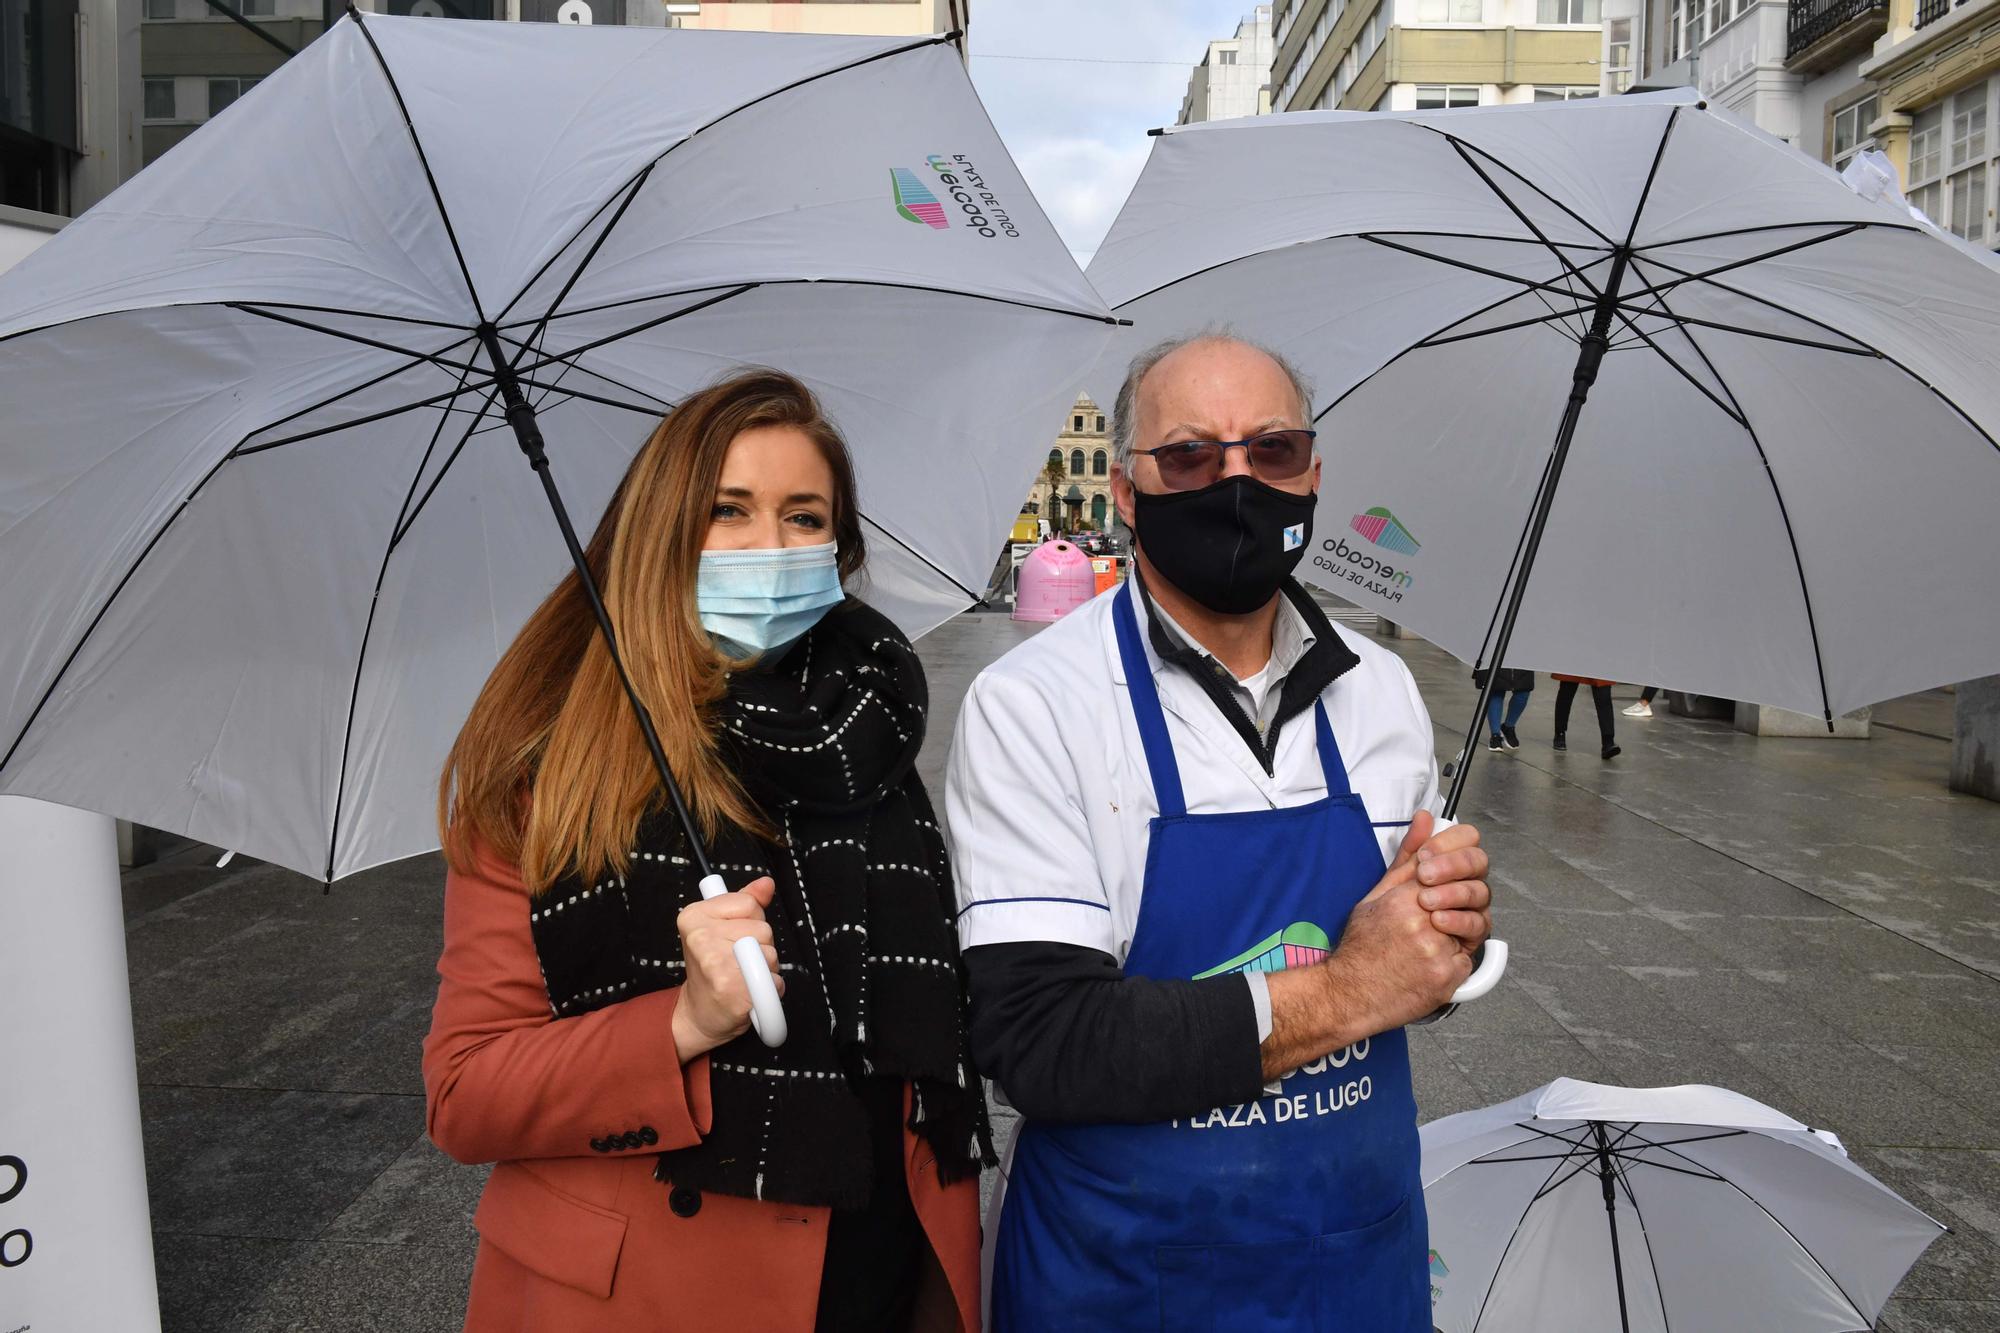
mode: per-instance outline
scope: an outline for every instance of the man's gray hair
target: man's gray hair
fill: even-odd
[[[1132,360],[1114,403],[1112,421],[1114,461],[1129,472],[1136,430],[1137,394],[1144,377],[1169,355],[1186,347],[1203,343],[1235,344],[1253,349],[1271,358],[1287,377],[1298,397],[1302,420],[1310,425],[1312,418],[1312,384],[1284,355],[1254,340],[1237,335],[1225,327],[1211,327],[1160,342],[1142,352]]]

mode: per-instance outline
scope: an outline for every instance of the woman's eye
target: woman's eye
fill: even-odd
[[[826,524],[825,520],[817,514],[803,512],[791,515],[791,521],[798,525],[811,530],[821,530],[825,528]]]
[[[711,511],[711,520],[718,520],[736,517],[740,515],[741,511],[738,506],[728,503],[717,503]]]

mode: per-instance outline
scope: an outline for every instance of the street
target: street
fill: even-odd
[[[1756,739],[1715,720],[1617,718],[1621,757],[1599,761],[1587,699],[1580,700],[1567,753],[1549,749],[1554,684],[1542,677],[1521,727],[1521,751],[1477,755],[1463,814],[1481,827],[1493,860],[1496,932],[1513,946],[1512,970],[1496,993],[1413,1037],[1417,1101],[1426,1120],[1508,1098],[1560,1076],[1637,1086],[1698,1082],[1727,1086],[1840,1136],[1858,1163],[1951,1229],[1911,1272],[1882,1320],[1895,1333],[2000,1331],[2000,805],[1947,792],[1949,695],[1928,695],[1881,706],[1869,741]],[[475,1250],[471,1219],[485,1172],[448,1161],[425,1140],[419,1054],[433,995],[443,869],[434,855],[320,886],[294,874],[184,843],[123,881],[159,1287],[167,1330],[445,1330],[457,1328]],[[993,614],[960,616],[921,641],[934,707],[922,771],[936,796],[956,705],[975,672],[1035,628]],[[1377,639],[1409,662],[1432,714],[1441,758],[1455,750],[1476,695],[1464,666],[1428,643]]]

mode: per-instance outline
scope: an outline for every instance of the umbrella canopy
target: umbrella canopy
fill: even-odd
[[[1434,1324],[1447,1333],[1601,1333],[1605,1330],[1781,1329],[1798,1333],[1846,1333],[1871,1328],[1904,1273],[1944,1229],[1850,1162],[1836,1137],[1728,1090],[1703,1086],[1632,1090],[1563,1078],[1507,1103],[1438,1120],[1422,1128],[1422,1175],[1430,1221]]]
[[[1851,190],[1827,167],[1685,93],[1434,112],[1289,114],[1165,130],[1088,274],[1142,341],[1223,321],[1289,356],[1315,381],[1324,474],[1307,577],[1471,660],[1494,659],[1512,573],[1530,565],[1506,664],[1656,684],[1831,716],[1895,695],[2000,670],[2000,617],[1989,614],[2000,565],[1990,523],[2000,497],[2000,268],[1993,259]]]
[[[496,658],[571,561],[506,413],[514,389],[537,411],[554,478],[579,514],[595,515],[659,416],[683,394],[744,363],[777,365],[810,383],[853,446],[872,557],[865,597],[916,633],[974,601],[1058,416],[1101,347],[1108,317],[1008,160],[949,42],[353,17],[343,21],[229,110],[0,279],[0,624],[0,790],[106,811],[330,878],[435,847],[434,784],[450,741]]]

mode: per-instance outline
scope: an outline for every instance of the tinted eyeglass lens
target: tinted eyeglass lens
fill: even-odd
[[[1312,439],[1305,431],[1281,431],[1257,437],[1249,442],[1249,460],[1253,472],[1260,480],[1271,481],[1290,480],[1305,470],[1310,459]]]
[[[1219,445],[1210,441],[1189,441],[1163,447],[1154,451],[1153,456],[1163,483],[1171,489],[1195,489],[1212,483],[1219,474],[1222,451]]]

